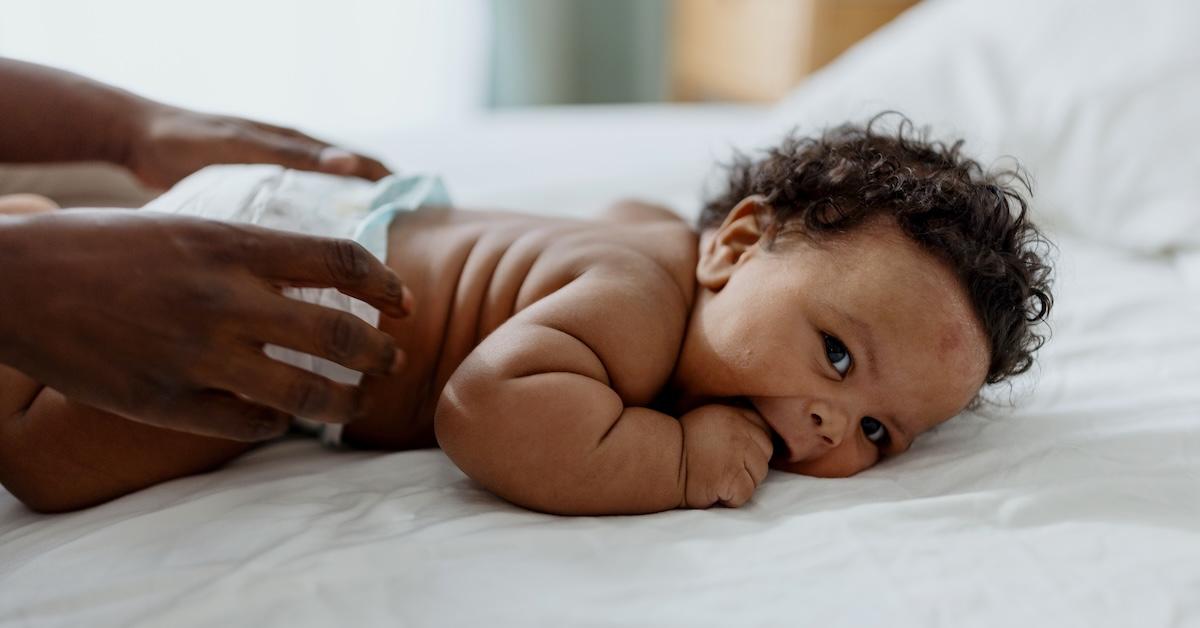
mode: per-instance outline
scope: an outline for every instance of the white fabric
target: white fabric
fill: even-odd
[[[1200,182],[1197,170],[1200,123],[1196,114],[1200,96],[1200,4],[1183,0],[1098,0],[1091,2],[1024,0],[999,2],[936,0],[921,3],[867,43],[845,56],[774,110],[773,121],[778,129],[798,125],[803,129],[865,117],[885,109],[897,109],[923,124],[968,138],[967,151],[990,156],[1014,155],[1035,174],[1040,218],[1060,229],[1135,250],[1155,252],[1200,244]]]
[[[494,498],[467,479],[439,452],[329,453],[312,441],[294,440],[256,451],[219,472],[165,484],[85,512],[49,518],[28,513],[9,497],[0,496],[0,623],[58,626],[361,625],[466,626],[591,625],[670,626],[1200,626],[1200,279],[1195,182],[1175,177],[1196,164],[1197,123],[1177,113],[1200,110],[1200,97],[1172,81],[1194,81],[1198,6],[1190,3],[1065,2],[928,2],[799,90],[787,104],[765,116],[754,110],[662,108],[507,115],[477,127],[379,136],[396,165],[445,171],[462,205],[583,214],[622,194],[644,194],[692,212],[710,160],[726,156],[729,141],[759,146],[785,125],[864,115],[878,105],[899,105],[917,120],[968,133],[971,147],[988,159],[1001,150],[1028,160],[1039,183],[1038,210],[1062,230],[1054,334],[1035,373],[996,395],[1019,402],[963,415],[918,440],[911,452],[850,479],[824,480],[773,473],[748,506],[737,510],[679,511],[637,518],[558,518],[522,511]]]

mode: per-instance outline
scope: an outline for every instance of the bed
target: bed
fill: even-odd
[[[919,440],[909,453],[850,479],[826,480],[772,473],[747,507],[635,517],[561,518],[524,511],[488,495],[436,450],[397,453],[329,452],[310,439],[292,438],[264,447],[215,473],[174,481],[81,513],[39,517],[0,493],[0,624],[48,626],[375,625],[897,626],[1200,626],[1200,144],[1200,5],[1183,1],[1117,2],[942,0],[922,3],[772,107],[656,106],[513,111],[443,128],[395,129],[349,140],[387,156],[398,168],[442,171],[458,204],[584,216],[620,196],[641,196],[693,214],[714,163],[733,149],[765,145],[795,125],[805,130],[895,107],[940,135],[968,137],[967,151],[1003,166],[1005,155],[1017,155],[1035,178],[1036,213],[1059,245],[1053,335],[1033,372],[987,394],[992,403],[958,417]]]

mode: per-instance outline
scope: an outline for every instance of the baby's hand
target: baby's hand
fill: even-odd
[[[748,501],[767,474],[773,447],[766,422],[753,410],[731,406],[714,404],[698,407],[680,418],[684,433],[686,476],[683,506],[694,508],[707,508],[718,502],[725,506],[737,507]]]

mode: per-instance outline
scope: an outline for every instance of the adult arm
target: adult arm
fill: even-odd
[[[144,183],[152,187],[166,188],[205,165],[224,163],[276,163],[290,168],[356,176],[376,180],[388,174],[387,168],[374,159],[339,149],[294,130],[233,117],[205,114],[165,105],[75,74],[35,64],[0,58],[0,155],[0,162],[28,162],[104,161],[127,167]]]

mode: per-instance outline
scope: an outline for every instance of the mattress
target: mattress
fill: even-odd
[[[947,0],[923,2],[772,108],[668,106],[555,109],[505,113],[443,128],[393,129],[351,140],[385,155],[400,169],[439,170],[460,205],[583,216],[624,195],[656,199],[690,215],[731,149],[761,147],[795,125],[805,130],[895,107],[942,135],[964,135],[970,152],[990,163],[1015,154],[1036,182],[1036,218],[1053,227],[1058,270],[1051,339],[1033,372],[988,392],[989,402],[920,438],[910,452],[849,479],[818,479],[772,472],[750,503],[739,509],[676,511],[647,516],[562,518],[524,511],[489,495],[436,450],[395,453],[332,452],[296,437],[257,450],[217,472],[167,483],[80,513],[38,516],[0,493],[0,624],[49,626],[370,625],[897,626],[1200,626],[1200,277],[1200,124],[1192,113],[1200,109],[1200,5],[1184,2],[1071,2]]]

